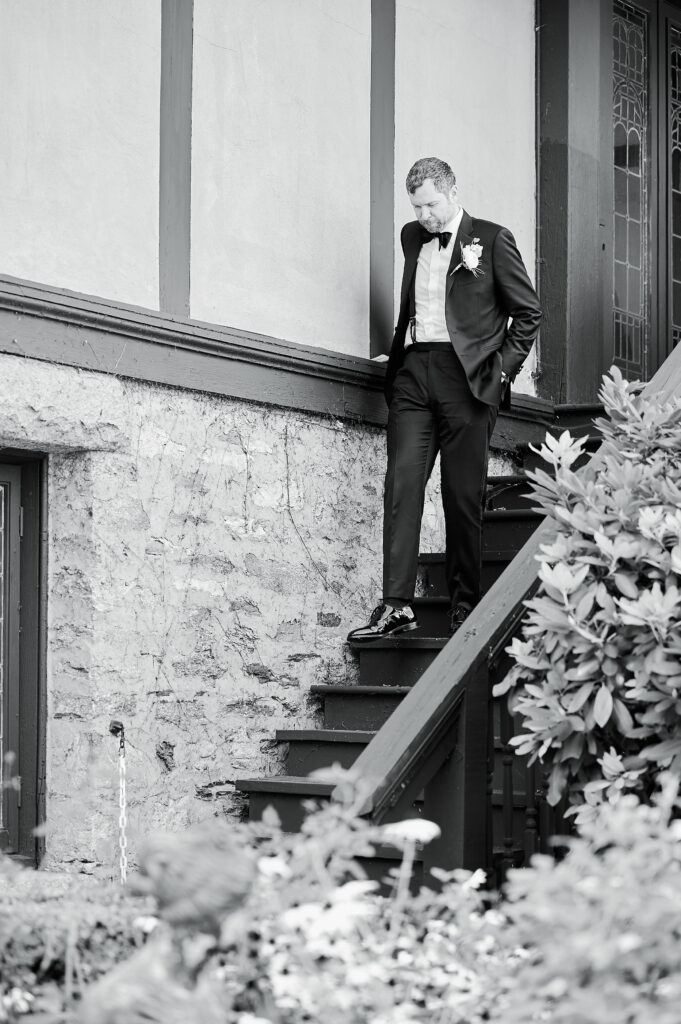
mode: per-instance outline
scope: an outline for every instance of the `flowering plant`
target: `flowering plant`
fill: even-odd
[[[451,272],[452,274],[462,267],[472,273],[476,277],[481,276],[485,273],[479,266],[483,250],[483,246],[479,243],[479,238],[474,238],[471,243],[464,245],[461,242],[461,261]]]

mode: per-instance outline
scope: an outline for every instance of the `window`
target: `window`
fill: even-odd
[[[613,277],[611,350],[605,353],[605,366],[614,361],[629,379],[649,379],[681,337],[681,4],[646,0],[614,0],[612,11],[613,53]]]

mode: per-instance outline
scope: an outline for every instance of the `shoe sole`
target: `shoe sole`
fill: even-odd
[[[418,628],[418,622],[417,621],[400,626],[389,632],[379,635],[375,635],[367,637],[354,637],[350,634],[347,638],[347,642],[360,643],[371,643],[375,641],[380,640],[413,630]]]

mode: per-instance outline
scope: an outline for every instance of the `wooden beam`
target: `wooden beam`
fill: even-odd
[[[492,653],[512,635],[523,614],[523,602],[536,586],[538,569],[536,555],[553,534],[553,525],[543,522],[472,612],[465,624],[451,639],[360,755],[353,767],[360,778],[371,780],[373,788],[367,797],[365,812],[380,820],[417,773],[435,743],[439,742],[443,720],[451,720],[452,713],[461,703],[467,687],[484,685],[485,674],[480,672]],[[681,344],[674,351],[643,391],[644,396],[668,399],[681,393]],[[479,755],[486,749],[486,738],[483,733]]]
[[[0,275],[0,352],[137,380],[322,415],[384,427],[388,416],[383,394],[384,366],[368,359],[207,323],[180,319],[160,313]],[[532,396],[514,396],[513,409],[499,415],[491,446],[497,451],[514,453],[520,445],[540,441],[553,418],[553,406]]]
[[[174,316],[189,317],[190,295],[191,170],[192,73],[193,57],[193,0],[162,0],[159,184],[159,301],[161,310]]]
[[[394,192],[395,78],[395,49],[396,7],[395,0],[371,0],[371,91],[370,114],[370,355],[388,354],[393,336],[394,306]]]

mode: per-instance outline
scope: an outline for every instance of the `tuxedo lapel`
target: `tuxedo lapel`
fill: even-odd
[[[455,269],[461,262],[461,247],[470,244],[473,239],[473,232],[472,220],[468,213],[464,210],[457,234],[454,242],[450,264],[448,271],[446,291],[448,295],[453,286],[454,280],[457,275],[461,273],[461,269],[455,271]]]

